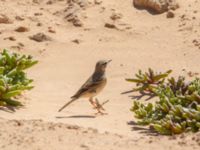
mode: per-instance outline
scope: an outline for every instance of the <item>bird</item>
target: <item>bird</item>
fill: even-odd
[[[104,110],[105,109],[101,106],[104,104],[108,102],[108,101],[103,103],[102,105],[99,103],[97,97],[95,102],[93,99],[93,98],[99,94],[104,88],[106,85],[107,81],[106,74],[105,75],[107,65],[113,60],[99,60],[96,64],[95,69],[93,73],[88,79],[80,88],[71,98],[71,100],[61,107],[58,111],[59,112],[60,112],[69,105],[73,102],[79,99],[80,98],[89,98],[89,102],[91,103],[95,110],[96,109],[98,110],[97,114],[102,114],[104,113],[100,110]]]

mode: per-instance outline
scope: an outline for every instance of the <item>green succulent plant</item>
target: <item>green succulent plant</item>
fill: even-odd
[[[126,81],[131,82],[137,83],[136,84],[136,88],[133,89],[133,91],[137,91],[147,93],[154,93],[156,88],[157,88],[159,84],[160,85],[164,83],[165,79],[172,71],[173,70],[168,70],[167,72],[163,73],[158,73],[154,72],[150,67],[148,70],[148,72],[144,72],[144,74],[140,69],[135,75],[136,78],[130,78],[126,79]]]
[[[173,77],[172,77],[169,79],[168,80],[167,86],[169,86],[172,90],[175,95],[184,95],[186,92],[190,83],[185,83],[185,78],[183,76],[179,76],[176,82],[176,79]]]
[[[0,106],[19,106],[23,105],[18,101],[13,99],[17,96],[20,95],[23,91],[32,89],[34,87],[29,84],[33,81],[32,79],[28,79],[26,74],[24,71],[24,70],[29,68],[36,64],[39,61],[33,60],[31,56],[22,55],[15,53],[11,53],[7,50],[4,49],[3,52],[0,53]]]
[[[164,82],[162,78],[162,82],[158,83],[152,92],[160,99],[154,103],[143,104],[143,103],[135,100],[134,99],[132,109],[130,110],[134,112],[135,116],[138,120],[138,125],[150,125],[156,131],[161,134],[168,134],[166,135],[179,134],[184,132],[191,131],[196,132],[200,130],[200,79],[198,78],[187,84],[184,77],[180,77],[179,76],[177,80],[173,77]],[[141,90],[146,90],[145,88]],[[166,78],[167,76],[163,77]]]

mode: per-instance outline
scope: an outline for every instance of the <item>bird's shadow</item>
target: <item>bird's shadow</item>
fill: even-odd
[[[128,124],[127,125],[131,126],[131,130],[134,131],[139,131],[139,133],[144,134],[150,136],[158,136],[159,135],[156,131],[155,133],[155,129],[154,131],[150,126],[149,130],[148,128],[144,126],[144,127],[139,126],[135,121],[130,121],[126,123]]]
[[[92,115],[73,115],[69,116],[56,116],[56,119],[61,119],[74,118],[96,118],[96,116]]]

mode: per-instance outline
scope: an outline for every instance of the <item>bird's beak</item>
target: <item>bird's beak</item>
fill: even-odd
[[[107,64],[111,62],[113,60],[109,60],[108,59]]]

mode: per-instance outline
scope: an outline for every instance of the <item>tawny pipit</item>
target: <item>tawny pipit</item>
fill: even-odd
[[[112,61],[111,60],[105,61],[107,60],[101,60],[96,63],[96,65],[95,70],[91,77],[86,81],[76,93],[74,96],[72,96],[70,101],[68,102],[62,107],[58,110],[59,112],[61,111],[70,104],[80,98],[89,98],[89,102],[93,105],[96,110],[97,108],[98,113],[100,113],[102,114],[101,110],[104,110],[102,106],[102,104],[101,106],[96,98],[96,101],[93,101],[93,97],[94,97],[102,91],[102,90],[105,86],[107,81],[105,73],[105,70],[108,63]]]

